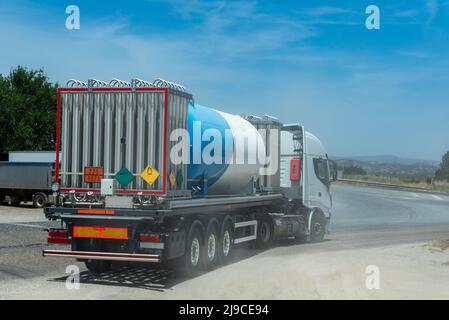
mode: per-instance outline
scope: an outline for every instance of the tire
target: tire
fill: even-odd
[[[96,274],[101,274],[106,272],[110,270],[112,265],[112,261],[102,260],[86,260],[85,263],[86,267],[91,273]]]
[[[202,224],[197,219],[190,227],[186,243],[186,249],[185,254],[182,260],[182,264],[180,270],[183,275],[187,277],[194,277],[198,275],[203,271],[204,267],[204,257],[203,248],[204,242],[203,231],[204,229]]]
[[[256,243],[256,247],[262,249],[269,247],[271,245],[273,238],[273,229],[272,224],[269,219],[265,218],[264,219],[258,220],[257,233]]]
[[[222,224],[220,233],[219,250],[218,249],[220,264],[224,264],[228,263],[231,259],[234,252],[234,235],[232,223],[232,219],[225,219]]]
[[[322,214],[321,213],[317,213],[312,216],[312,218],[310,230],[310,241],[313,242],[320,242],[324,240],[324,236],[326,231],[326,220]]]
[[[38,208],[43,208],[47,203],[47,196],[43,193],[37,193],[33,195],[33,207]]]
[[[208,224],[206,231],[205,241],[205,245],[203,246],[204,262],[206,269],[210,270],[214,268],[219,262],[219,250],[220,244],[218,227],[218,223],[216,219],[211,219]]]

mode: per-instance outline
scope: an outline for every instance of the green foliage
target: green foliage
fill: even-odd
[[[352,165],[350,166],[345,166],[344,169],[344,174],[347,175],[366,175],[367,173],[363,168],[357,165]]]
[[[42,70],[28,70],[20,66],[11,71],[8,76],[0,75],[0,155],[4,155],[13,150],[25,150],[29,151],[50,150],[55,150],[55,135],[57,87],[51,83]]]
[[[442,157],[442,161],[440,165],[435,174],[435,179],[441,181],[445,180],[449,182],[449,151]]]

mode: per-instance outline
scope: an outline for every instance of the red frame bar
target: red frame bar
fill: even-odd
[[[136,88],[136,91],[160,91],[164,93],[164,124],[163,167],[163,172],[162,176],[163,180],[163,186],[162,191],[134,190],[115,190],[114,194],[136,194],[140,193],[146,195],[167,195],[167,181],[166,168],[167,164],[168,124],[168,104],[169,92],[168,88]],[[60,150],[61,130],[61,101],[60,96],[61,92],[84,92],[88,91],[88,88],[58,88],[57,95],[57,111],[56,118],[57,116],[56,137],[56,168],[55,170],[56,182],[60,183],[60,172],[59,168],[60,164],[59,154]],[[69,192],[73,190],[76,192],[82,193],[86,192],[100,193],[101,189],[90,189],[80,188],[76,189],[66,188],[61,188],[60,192]],[[126,87],[128,88],[92,88],[92,92],[115,91],[125,92],[132,91],[132,88]]]

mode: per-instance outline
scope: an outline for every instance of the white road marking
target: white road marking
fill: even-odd
[[[432,197],[438,200],[442,200],[440,201],[444,200],[439,196],[435,195],[431,195]]]

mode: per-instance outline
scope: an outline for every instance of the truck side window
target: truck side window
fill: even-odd
[[[330,184],[329,176],[329,172],[327,162],[327,160],[323,159],[315,158],[314,160],[313,158],[315,174],[321,182],[327,186]]]

